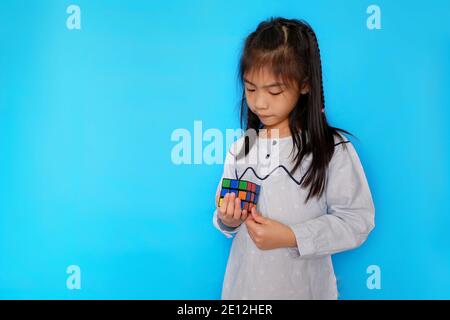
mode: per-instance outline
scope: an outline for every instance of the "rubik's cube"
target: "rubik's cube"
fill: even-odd
[[[232,179],[223,178],[219,201],[219,208],[222,203],[226,193],[235,193],[236,197],[240,198],[241,202],[241,209],[244,210],[251,211],[252,207],[256,206],[259,196],[260,190],[260,186],[256,184],[246,180],[242,180]]]

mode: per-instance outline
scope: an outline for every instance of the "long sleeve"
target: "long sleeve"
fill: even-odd
[[[236,142],[231,145],[231,146],[226,155],[224,163],[224,168],[223,173],[216,190],[216,196],[220,192],[223,178],[228,178],[235,179],[235,160],[232,151],[236,143]],[[224,225],[218,216],[218,208],[216,204],[216,208],[213,215],[213,225],[227,237],[232,238],[234,234],[238,231],[242,224],[239,226],[234,228]]]
[[[359,158],[351,142],[347,143],[337,145],[333,156],[328,168],[326,190],[327,213],[321,216],[299,224],[290,225],[296,237],[297,247],[293,248],[288,248],[291,256],[308,259],[340,252],[358,247],[365,241],[375,225],[374,219],[375,211],[373,200],[364,171]]]

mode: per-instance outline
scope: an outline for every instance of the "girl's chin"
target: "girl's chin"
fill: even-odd
[[[265,125],[273,122],[272,119],[272,117],[270,116],[266,117],[261,117],[259,118],[262,123],[265,124]]]

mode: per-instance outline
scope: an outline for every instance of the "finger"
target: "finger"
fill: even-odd
[[[245,222],[247,226],[248,229],[254,229],[255,223],[254,219],[251,218],[251,215],[249,215],[247,220]]]
[[[256,220],[257,215],[256,208],[257,207],[252,207],[251,212],[252,217]]]
[[[260,229],[261,228],[261,224],[260,224],[253,219],[248,219],[246,220],[250,222],[248,223],[247,227],[250,228],[252,232],[256,234]]]
[[[229,193],[226,193],[223,199],[223,201],[220,207],[219,212],[221,218],[223,218],[226,214],[227,207],[228,205]]]
[[[226,214],[228,218],[233,218],[234,212],[234,211],[235,193],[231,193],[229,199],[228,203],[227,208]]]
[[[226,212],[226,211],[229,199],[229,193],[226,193],[224,197],[222,202],[221,209],[223,209],[222,212],[224,215]]]
[[[244,221],[247,219],[247,215],[248,213],[247,209],[245,209],[242,211],[241,220]]]
[[[239,220],[241,215],[241,199],[237,197],[235,200],[234,217],[235,220]]]
[[[267,224],[267,220],[261,215],[257,214],[254,216],[254,220],[258,223],[263,224]]]

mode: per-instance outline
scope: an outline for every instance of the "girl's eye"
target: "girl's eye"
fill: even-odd
[[[271,95],[275,96],[280,94],[284,92],[282,90],[281,92],[275,93],[270,92]],[[255,90],[256,89],[252,89],[246,88],[246,90],[250,92],[254,92]]]

